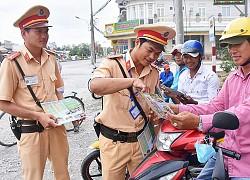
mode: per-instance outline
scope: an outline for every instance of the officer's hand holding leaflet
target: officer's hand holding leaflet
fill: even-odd
[[[156,94],[144,93],[139,90],[138,91],[141,96],[145,101],[150,108],[151,110],[149,114],[149,119],[152,123],[154,125],[158,126],[159,122],[160,124],[160,119],[167,119],[167,115],[166,117],[167,112],[174,113],[172,110],[160,95]]]
[[[57,123],[57,121],[56,117],[50,114],[38,112],[37,119],[35,120],[39,121],[44,128],[52,127],[56,127],[59,126],[55,123]]]
[[[153,110],[151,110],[148,116],[149,119],[153,126],[154,125],[155,126],[159,124],[160,122],[160,120],[161,118],[155,114]]]
[[[143,81],[138,78],[135,78],[133,82],[132,81],[132,86],[139,89],[141,90],[139,91],[146,92],[148,91],[148,87],[145,85]]]

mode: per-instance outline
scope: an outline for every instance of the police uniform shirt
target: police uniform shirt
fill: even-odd
[[[19,54],[16,58],[24,72],[25,76],[27,76],[38,79],[37,83],[35,82],[31,86],[37,98],[41,102],[45,102],[54,101],[58,100],[55,92],[56,88],[63,86],[63,82],[58,69],[56,61],[56,57],[52,53],[42,50],[41,59],[41,63],[34,59],[34,58],[25,46],[22,46],[18,54]],[[13,101],[19,106],[35,111],[42,111],[42,109],[37,105],[32,97],[22,76],[14,60],[9,60],[14,57],[9,56],[3,62],[1,66],[0,75],[0,100]]]
[[[130,93],[128,89],[125,89],[118,92],[111,94],[105,95],[104,98],[103,110],[100,114],[96,119],[96,121],[101,123],[111,128],[126,132],[136,132],[142,129],[144,125],[144,120],[140,114],[135,121],[132,117],[129,112],[132,106],[130,99]],[[131,69],[130,69],[133,78],[140,78],[146,85],[149,89],[149,93],[155,93],[155,88],[158,84],[159,74],[157,69],[151,66],[146,66],[143,70],[139,76],[136,69],[129,52],[127,52],[126,57],[126,61],[130,61],[130,65]],[[107,58],[101,62],[100,66],[95,70],[93,78],[99,77],[106,78],[124,78],[120,68],[115,60]],[[142,107],[146,115],[148,115],[150,108],[137,92],[136,97],[138,101]],[[124,58],[122,55],[115,58],[122,64],[123,68],[126,73],[127,77],[131,77],[126,68],[126,63]],[[133,92],[136,92],[135,88]]]

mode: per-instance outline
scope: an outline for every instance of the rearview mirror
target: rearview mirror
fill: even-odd
[[[238,128],[239,126],[239,121],[236,115],[230,112],[226,111],[219,111],[215,113],[213,119],[212,123],[213,127],[223,129],[230,130],[234,130]]]

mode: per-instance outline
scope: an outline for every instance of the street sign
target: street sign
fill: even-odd
[[[241,5],[245,4],[245,0],[214,0],[214,5],[235,5],[233,4],[237,5],[236,4],[240,5],[241,3]]]
[[[214,43],[215,41],[215,17],[213,16],[209,18],[209,39],[211,43]]]
[[[138,26],[139,25],[140,25],[139,19],[134,19],[136,20],[123,21],[125,22],[119,22],[111,24],[105,24],[105,31],[107,36],[108,36],[121,33],[129,33],[133,32],[134,27]]]

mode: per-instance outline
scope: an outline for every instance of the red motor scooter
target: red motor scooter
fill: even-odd
[[[168,120],[164,120],[161,125],[156,144],[157,148],[148,155],[139,165],[129,178],[132,180],[178,180],[182,179],[184,180],[193,178],[189,170],[190,167],[198,164],[198,161],[192,161],[196,158],[195,143],[199,140],[213,140],[213,138],[210,138],[209,131],[205,134],[201,133],[196,130],[179,130],[172,126]],[[238,118],[233,114],[225,111],[215,113],[213,121],[213,125],[210,130],[214,127],[224,129],[233,130],[238,128],[239,124]],[[222,153],[227,156],[238,159],[240,159],[240,155],[235,152],[231,151],[227,149],[221,148],[214,143],[215,150],[221,149]],[[230,123],[227,122],[230,121]]]

